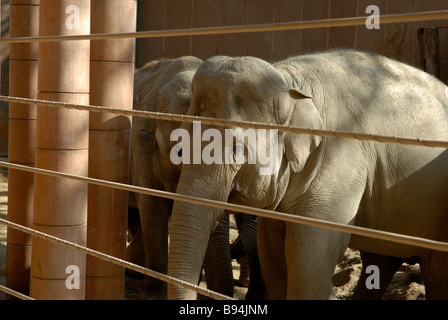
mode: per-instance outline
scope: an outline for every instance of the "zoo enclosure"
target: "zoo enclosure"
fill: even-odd
[[[196,199],[186,199],[181,196],[157,191],[158,190],[146,190],[126,185],[125,183],[113,183],[102,180],[114,180],[109,178],[111,177],[97,179],[91,176],[90,168],[98,163],[101,163],[101,159],[116,154],[112,153],[108,153],[103,150],[104,146],[98,147],[99,148],[97,152],[93,152],[95,156],[90,158],[93,162],[88,159],[87,160],[85,155],[86,151],[85,145],[74,150],[83,154],[84,163],[88,162],[88,164],[82,168],[84,171],[82,175],[76,172],[65,173],[55,173],[59,170],[50,170],[54,168],[47,168],[45,167],[48,163],[47,159],[41,162],[42,165],[36,165],[37,168],[28,167],[35,162],[20,161],[10,158],[10,162],[22,163],[20,164],[14,164],[0,163],[1,165],[15,170],[10,170],[11,174],[13,172],[17,173],[22,170],[28,173],[28,183],[31,179],[31,175],[30,172],[37,173],[36,178],[41,175],[49,175],[60,178],[67,178],[78,181],[87,182],[94,185],[99,185],[102,187],[111,187],[124,189],[125,191],[142,192],[146,192],[150,194],[169,197],[178,199],[182,199],[186,201],[198,201],[201,203],[209,205],[217,205],[229,209],[261,215],[268,215],[271,217],[284,219],[300,223],[307,223],[315,225],[334,228],[346,232],[360,233],[366,235],[373,236],[402,241],[409,243],[426,246],[436,249],[448,251],[446,244],[426,240],[416,239],[409,237],[398,236],[384,233],[366,230],[359,228],[335,224],[319,221],[312,221],[302,218],[273,212],[269,212],[265,210],[260,210],[228,204],[218,203],[211,201]],[[30,43],[28,49],[30,54],[30,48],[37,42],[49,44],[58,41],[62,41],[70,43],[77,41],[81,42],[90,39],[92,44],[100,39],[102,40],[119,39],[125,39],[157,37],[170,37],[188,34],[196,34],[200,33],[204,34],[209,33],[222,34],[232,32],[246,33],[255,31],[260,32],[263,30],[275,30],[296,29],[298,30],[316,27],[320,28],[337,25],[341,26],[362,25],[365,23],[365,17],[349,19],[326,20],[304,22],[285,24],[271,24],[253,27],[251,26],[237,26],[233,28],[210,28],[194,29],[170,32],[170,31],[136,33],[131,31],[123,34],[123,30],[118,28],[119,32],[117,34],[116,30],[107,30],[102,32],[97,30],[98,35],[91,34],[89,36],[87,31],[80,35],[64,35],[46,36],[41,32],[39,37],[36,36],[36,32],[30,35],[16,35],[13,37],[19,37],[23,39],[6,39],[1,41],[5,43],[10,42],[12,47],[12,43],[19,44]],[[24,104],[30,106],[38,106],[37,112],[41,109],[45,111],[49,118],[52,112],[57,112],[62,109],[55,109],[49,106],[65,108],[79,109],[80,111],[74,110],[75,113],[84,111],[84,117],[87,110],[88,111],[104,111],[99,115],[112,113],[105,119],[97,121],[100,123],[106,123],[111,121],[114,123],[113,128],[117,128],[118,124],[116,123],[121,123],[122,127],[116,130],[112,130],[109,128],[96,128],[92,123],[92,119],[99,118],[94,116],[92,118],[93,113],[91,114],[90,121],[90,134],[99,132],[99,136],[104,131],[118,131],[113,134],[115,139],[120,133],[124,136],[120,141],[126,141],[126,137],[129,133],[129,122],[121,121],[124,119],[129,119],[128,116],[143,116],[151,118],[169,119],[179,121],[194,121],[184,116],[149,113],[144,114],[127,110],[117,110],[119,106],[132,105],[132,97],[129,103],[129,97],[122,99],[127,101],[116,106],[111,102],[101,102],[97,104],[100,105],[115,106],[111,109],[91,106],[87,106],[87,102],[79,102],[75,99],[72,98],[71,100],[64,103],[58,103],[43,100],[45,96],[40,93],[45,91],[40,89],[39,93],[40,95],[38,100],[28,94],[29,99],[23,98],[23,99],[11,97],[1,97],[2,100],[14,103],[14,108],[20,110],[24,110],[19,107],[19,104]],[[176,280],[168,279],[161,275],[157,275],[143,268],[134,266],[122,260],[115,258],[108,254],[104,255],[85,248],[84,244],[88,243],[90,237],[81,234],[81,239],[76,239],[71,241],[61,240],[45,234],[41,232],[32,230],[26,227],[21,227],[8,221],[2,221],[2,223],[6,223],[9,227],[35,235],[36,239],[51,240],[79,250],[84,254],[86,253],[109,261],[113,261],[117,263],[122,267],[133,267],[145,273],[160,277],[166,280],[177,282]],[[292,127],[283,128],[279,127],[278,130],[288,130],[299,133],[316,134],[327,136],[333,136],[341,138],[353,138],[387,142],[404,143],[422,145],[428,145],[446,147],[448,146],[447,142],[431,141],[424,141],[414,138],[409,139],[407,138],[382,137],[367,135],[362,135],[332,132],[321,130],[316,130],[301,128],[290,128]],[[110,289],[111,281],[116,282],[118,286],[122,285],[123,280],[121,268],[118,272],[108,272],[107,266],[106,269],[103,269],[103,274],[99,278],[97,274],[93,274],[94,281],[99,280],[96,285],[92,286],[93,289],[91,298],[105,298],[104,295],[98,294],[97,290],[102,291],[97,288],[110,288],[106,290],[112,291]],[[440,11],[438,12],[431,12],[427,14],[402,15],[382,16],[382,23],[389,23],[401,21],[420,21],[430,19],[440,20],[448,17],[448,11]],[[202,119],[203,122],[209,121],[213,124],[218,125],[222,125],[251,126],[259,129],[262,124],[244,123],[239,122],[235,123],[223,122],[215,119]],[[17,135],[12,135],[12,141],[15,141],[14,146],[20,146],[18,147],[28,146],[28,152],[18,152],[19,155],[33,153],[29,150],[32,139],[19,141],[21,134]],[[47,279],[47,284],[51,283],[54,284],[54,279],[59,280],[59,282],[65,282],[66,276],[65,272],[62,277],[60,275],[61,271],[60,270],[65,271],[65,266],[67,265],[67,261],[62,261],[64,262],[58,265],[59,270],[55,272],[59,274],[59,278],[50,278],[55,276],[51,274]],[[23,56],[17,59],[19,61],[24,61],[29,64],[42,63],[41,59],[44,60],[49,57],[43,54],[36,61],[35,57],[29,58],[29,56]],[[43,284],[34,285],[36,288],[33,295],[37,298],[46,298],[42,292],[44,291],[48,292],[48,288]],[[72,293],[76,291],[69,292],[70,294],[61,292],[55,289],[54,294],[57,294],[52,298],[73,298]],[[38,120],[42,122],[41,126],[46,129],[49,128],[48,124],[53,122],[49,120],[46,123],[43,116]],[[84,201],[84,209],[74,210],[77,213],[84,210],[85,213],[86,199],[85,188],[80,202]],[[106,92],[110,94],[111,91],[103,90],[105,88],[99,88],[99,90],[92,90],[92,84],[91,82],[90,90],[90,94],[100,92]],[[90,229],[93,224],[86,223],[87,225],[87,227],[83,221],[73,224],[76,228],[81,225]],[[21,249],[26,251],[30,249],[29,238],[27,243],[23,244]],[[61,21],[65,24],[66,20],[65,12],[62,9],[60,12],[62,17],[59,22]],[[90,67],[92,71],[92,62],[104,61],[97,57],[94,59],[90,58]],[[28,203],[27,211],[29,212],[31,208],[39,208],[39,205],[32,204]],[[30,11],[36,11],[36,3],[27,3],[31,9]],[[84,88],[84,91],[79,90],[71,93],[74,95],[79,94],[84,96],[86,91]],[[127,163],[125,161],[114,159],[117,163],[122,162],[125,172],[127,168]],[[121,64],[133,65],[132,58],[130,60],[120,61]],[[35,118],[25,118],[23,119],[17,118],[29,124],[30,120],[35,120]],[[128,77],[124,76],[127,80],[132,82],[132,73],[126,73]],[[84,129],[79,129],[74,131],[80,131],[85,137],[86,133],[86,127],[84,124]],[[61,8],[65,9],[69,6],[69,3],[58,2],[61,3]],[[63,70],[56,70],[53,74],[59,77]],[[58,133],[45,138],[50,139],[58,136],[58,134],[62,134],[62,132],[56,132]],[[86,178],[86,167],[88,167],[91,178]],[[86,3],[82,1],[78,3],[80,7],[84,3],[84,10],[87,10]],[[129,148],[125,143],[121,145],[122,150],[126,150]],[[64,94],[71,91],[70,90],[61,90],[62,95],[58,95],[59,98]],[[93,17],[93,12],[97,12],[105,9],[99,6],[96,11],[92,11],[92,19]],[[41,72],[38,77],[48,76],[47,79],[54,79]],[[24,186],[29,193],[31,184],[29,183]],[[37,139],[38,142],[44,143],[48,143],[48,141],[44,139]],[[126,200],[121,199],[117,200],[117,203],[126,203]],[[49,246],[47,248],[43,242],[40,245],[47,249],[41,251],[48,251]],[[107,63],[110,63],[111,59],[108,57],[103,60]],[[124,214],[124,210],[116,210],[121,212],[121,219],[123,219]],[[29,215],[26,222],[31,226],[33,223],[29,221],[30,217]],[[62,162],[63,158],[60,157],[53,161]],[[80,256],[81,262],[73,262],[82,265],[83,255]],[[117,145],[117,139],[112,143],[115,149]],[[37,256],[37,259],[46,259],[43,254],[42,256]],[[46,212],[44,208],[46,204],[42,204],[42,212]],[[24,78],[17,82],[19,83],[24,84]],[[90,103],[95,103],[92,96],[90,98]],[[274,129],[276,127],[272,125],[266,125],[270,128]],[[45,226],[51,225],[51,221],[46,222]],[[49,148],[46,146],[43,148],[45,153]],[[51,247],[50,251],[57,250],[56,247]],[[132,42],[129,46],[129,41],[127,46],[121,46],[124,47],[132,47]],[[95,150],[91,143],[89,153],[92,149]],[[191,288],[194,285],[182,284]],[[71,116],[79,120],[76,115],[71,114]],[[115,233],[124,235],[123,234],[122,230]],[[85,297],[88,297],[89,291],[87,289]],[[104,200],[103,205],[107,205],[108,201]],[[115,18],[110,20],[121,21],[120,19]],[[18,94],[18,96],[27,96],[27,94]],[[95,247],[98,243],[93,243],[91,247]],[[107,247],[103,251],[108,251],[111,247]],[[45,88],[45,81],[40,88]],[[97,138],[102,142],[108,139],[104,139]],[[13,185],[14,177],[10,185],[10,186],[14,187]],[[73,136],[77,136],[77,132],[72,133]],[[57,90],[47,90],[52,93]],[[49,219],[45,214],[43,219]],[[128,11],[132,16],[132,9]],[[53,99],[55,98],[49,100],[64,100],[64,99]],[[108,283],[103,283],[105,279],[107,279]],[[70,4],[77,3],[72,1],[71,0]],[[71,83],[71,89],[73,89],[73,83]],[[49,170],[41,170],[42,167]],[[21,183],[27,180],[21,179]],[[72,241],[78,243],[73,245]],[[71,71],[76,72],[72,67]],[[130,2],[130,7],[134,4]],[[82,79],[81,74],[78,79]],[[123,117],[117,117],[117,115],[121,115]],[[96,262],[91,264],[96,266]],[[84,81],[90,82],[85,78]],[[109,238],[113,235],[108,234]],[[122,247],[119,251],[123,252]],[[99,72],[94,74],[96,75],[100,74]],[[28,75],[31,73],[23,73]],[[66,148],[62,148],[65,152]],[[57,151],[61,149],[53,149]],[[70,171],[62,169],[62,171]],[[106,199],[109,197],[105,197],[102,199]],[[199,120],[195,117],[194,120]],[[22,132],[22,138],[23,136],[23,131],[19,131]],[[115,24],[111,23],[109,26]],[[82,185],[83,184],[79,184],[78,187]],[[22,199],[22,206],[24,203]],[[49,258],[50,262],[53,260]],[[42,278],[39,278],[39,283],[40,281]],[[84,292],[82,290],[77,292]],[[70,63],[66,66],[69,67]],[[34,240],[33,241],[33,248],[34,246]],[[109,5],[112,2],[108,2]],[[48,6],[45,8],[48,10]],[[34,20],[28,20],[32,22]],[[28,38],[22,38],[28,36]],[[99,52],[103,52],[100,49]],[[11,70],[15,70],[12,67]],[[129,90],[129,87],[125,88]],[[117,92],[116,90],[111,92]],[[65,236],[64,239],[68,239]],[[63,294],[69,294],[66,296]],[[42,12],[42,7],[40,9]],[[44,49],[39,49],[43,51]],[[29,109],[34,109],[33,107]],[[216,297],[220,296],[214,295]],[[91,77],[90,81],[92,81]]]

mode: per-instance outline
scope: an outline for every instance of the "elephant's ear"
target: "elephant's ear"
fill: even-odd
[[[302,90],[294,88],[289,90],[289,96],[293,105],[292,113],[289,121],[289,125],[305,128],[323,129],[323,122],[312,100],[312,96],[308,93]],[[321,141],[321,137],[313,135],[290,133],[285,136],[285,155],[293,171],[298,172],[302,170],[310,153],[316,148],[317,148]]]

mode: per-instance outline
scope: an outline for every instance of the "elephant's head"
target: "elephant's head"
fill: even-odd
[[[175,143],[170,140],[170,133],[181,126],[180,122],[161,120],[157,120],[155,132],[154,159],[154,173],[158,181],[160,181],[165,190],[172,192],[176,191],[180,173],[181,165],[173,164],[170,160],[170,153]],[[191,86],[192,81],[195,71],[186,71],[179,73],[159,90],[157,108],[157,112],[179,114],[183,115],[187,113],[190,103],[192,93]]]
[[[177,190],[178,193],[221,201],[226,201],[263,208],[274,209],[281,200],[288,186],[291,171],[299,171],[303,169],[309,155],[320,144],[320,138],[316,136],[269,132],[244,129],[239,132],[233,128],[215,127],[197,123],[183,125],[181,134],[173,136],[182,139],[182,154],[183,166]],[[324,125],[309,93],[293,85],[298,82],[288,72],[257,58],[249,57],[234,58],[218,56],[210,59],[203,63],[196,73],[193,80],[193,94],[188,114],[223,119],[249,121],[318,128]],[[224,210],[179,201],[175,201],[172,214],[169,264],[168,271],[170,275],[192,283],[197,282],[209,236],[218,221],[224,214]],[[195,299],[195,293],[175,286],[168,286],[168,296],[172,299]],[[188,136],[188,143],[184,143]]]
[[[134,103],[134,110],[155,111],[163,113],[186,114],[189,106],[192,92],[191,87],[193,75],[203,61],[194,57],[187,56],[176,59],[166,59],[149,63],[135,74]],[[141,158],[137,160],[151,165],[152,174],[164,190],[175,192],[180,173],[180,166],[173,164],[169,158],[169,153],[174,143],[169,140],[170,133],[181,125],[181,122],[135,118],[133,125],[133,146],[138,149],[137,156]]]
[[[134,79],[134,110],[168,112],[182,114],[186,113],[191,97],[191,87],[192,75],[202,63],[200,59],[189,56],[173,59],[163,59],[159,61],[150,62],[136,72]],[[172,143],[169,139],[170,132],[180,126],[180,122],[164,121],[134,117],[132,128],[132,157],[131,168],[133,185],[162,190],[175,191],[179,177],[180,170],[178,166],[170,162],[167,153]],[[166,274],[168,249],[168,223],[173,200],[136,193],[135,197],[140,216],[146,267]],[[154,278],[147,277],[145,282],[149,292],[159,298],[166,298],[166,284]]]

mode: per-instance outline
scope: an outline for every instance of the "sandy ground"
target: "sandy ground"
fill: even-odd
[[[425,289],[422,283],[420,268],[418,264],[412,265],[405,263],[403,263],[399,270],[395,275],[390,284],[383,298],[385,300],[421,300],[425,299]],[[336,296],[340,299],[349,299],[351,296],[360,276],[362,266],[359,251],[348,248],[343,259],[339,263],[337,266],[333,277],[334,289]]]
[[[425,298],[425,292],[420,273],[419,265],[409,265],[404,263],[393,279],[385,295],[384,299],[393,300],[420,300]],[[357,283],[361,270],[361,259],[357,250],[348,249],[343,260],[337,265],[333,279],[335,286],[334,292],[339,299],[349,299]],[[146,297],[142,285],[144,280],[126,277],[126,282],[125,299],[134,300],[145,299]],[[7,203],[8,199],[7,184],[7,171],[0,167],[0,218],[7,219]],[[0,284],[5,285],[6,255],[6,227],[0,224]],[[239,284],[240,264],[233,260],[235,287],[234,297],[238,299],[243,299],[247,291],[247,288]],[[231,229],[231,237],[236,238],[236,231]],[[5,294],[0,291],[0,300],[5,299]],[[202,281],[201,286],[207,286]]]
[[[425,289],[422,280],[419,265],[411,265],[404,263],[403,264],[392,280],[383,298],[385,300],[425,300]],[[334,288],[334,292],[337,298],[343,300],[349,300],[358,282],[362,267],[359,251],[348,248],[344,257],[337,266],[333,278]],[[140,300],[146,298],[143,287],[143,280],[126,277],[126,285],[125,298],[131,300]],[[234,297],[240,300],[244,299],[247,289],[239,284],[240,266],[238,262],[234,261],[232,263],[233,267],[235,284]],[[201,281],[201,287],[206,287],[205,283]]]

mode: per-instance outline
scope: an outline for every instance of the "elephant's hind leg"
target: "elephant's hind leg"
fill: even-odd
[[[266,287],[269,299],[274,300],[286,300],[287,277],[284,242],[285,236],[285,225],[283,222],[266,218],[258,217],[258,253],[262,274]]]
[[[444,252],[434,251],[430,251],[429,253],[422,256],[421,258],[420,265],[422,273],[424,285],[425,285],[425,294],[427,300],[448,300],[448,275],[447,271],[448,261],[448,253]]]
[[[350,299],[353,300],[380,300],[383,296],[387,288],[393,277],[403,263],[403,259],[401,258],[387,256],[361,251],[362,268],[361,275],[353,294]],[[367,289],[366,285],[366,281],[369,274],[366,273],[366,268],[370,265],[376,265],[380,271],[379,289]]]

